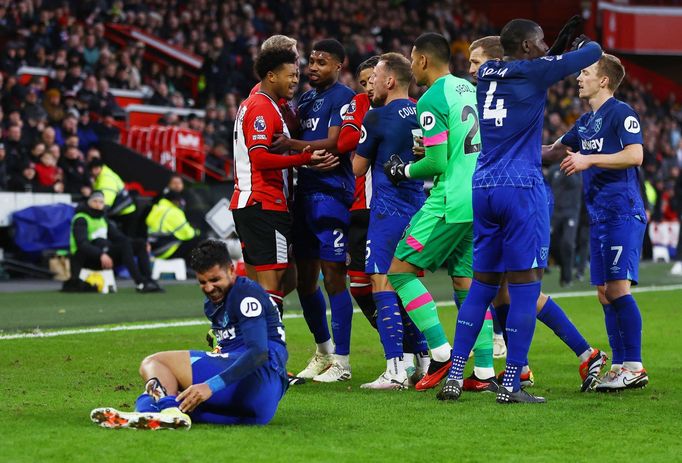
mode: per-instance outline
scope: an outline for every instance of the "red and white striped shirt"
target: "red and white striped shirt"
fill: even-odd
[[[362,122],[366,113],[371,109],[369,97],[366,93],[361,93],[354,96],[347,111],[344,116],[337,144],[339,152],[346,152],[355,150],[362,137]],[[350,209],[352,211],[356,210],[369,209],[372,193],[372,188],[371,169],[366,174],[356,178],[353,204]]]
[[[264,210],[288,211],[288,205],[287,201],[289,194],[289,168],[275,169],[271,168],[267,169],[258,168],[261,160],[257,159],[258,154],[267,155],[275,133],[283,133],[289,137],[289,132],[276,102],[265,93],[257,92],[248,98],[240,105],[235,123],[234,134],[234,161],[235,183],[234,191],[230,205],[230,209],[238,209],[260,203]],[[310,154],[297,156],[309,160]],[[306,162],[291,162],[290,164],[304,164]]]

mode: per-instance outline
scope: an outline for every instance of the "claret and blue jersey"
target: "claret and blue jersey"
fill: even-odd
[[[643,143],[641,125],[638,116],[629,105],[612,97],[608,100],[595,112],[589,112],[580,117],[570,131],[563,135],[561,143],[584,155],[599,154],[614,154],[623,150],[626,145]],[[622,216],[635,216],[646,217],[640,189],[638,172],[636,166],[625,169],[605,169],[593,166],[583,172],[583,186],[586,205],[592,223],[602,222]]]
[[[298,103],[298,116],[302,131],[301,140],[313,141],[327,138],[329,127],[342,126],[344,116],[355,93],[348,87],[338,82],[321,92],[316,89],[311,90],[302,95]],[[300,169],[298,173],[298,191],[304,195],[321,192],[326,193],[342,193],[349,197],[351,202],[355,186],[355,178],[352,172],[351,158],[343,152],[340,157],[340,166],[329,172],[321,172],[310,169]]]
[[[413,146],[413,136],[422,134],[417,118],[416,104],[408,99],[397,99],[385,105],[368,112],[363,121],[361,139],[356,151],[358,155],[371,161],[373,194],[370,205],[370,218],[367,234],[365,272],[372,274],[384,274],[388,273],[395,250],[411,218],[424,205],[425,197],[422,180],[409,179],[401,182],[398,186],[393,185],[384,173],[383,166],[394,153],[407,163],[414,161]]]
[[[570,74],[575,73],[597,61],[601,55],[601,47],[592,41],[577,51],[555,56],[546,56],[531,60],[499,61],[488,61],[478,71],[477,100],[481,134],[483,144],[473,179],[473,189],[503,186],[530,188],[542,182],[541,159],[542,132],[547,88]]]
[[[286,347],[284,329],[279,312],[267,293],[255,282],[243,277],[237,277],[234,285],[230,290],[222,303],[214,304],[208,297],[204,303],[204,313],[209,319],[221,352],[230,352],[246,350],[249,339],[257,336],[262,337],[263,324],[267,331],[267,343],[276,343]],[[250,325],[259,325],[258,330],[253,330]],[[263,342],[263,338],[256,341]]]
[[[397,99],[382,107],[376,108],[366,114],[363,122],[361,139],[357,149],[357,155],[371,160],[373,194],[370,205],[371,209],[382,210],[389,214],[402,214],[412,216],[422,205],[425,199],[422,180],[409,179],[400,183],[398,187],[394,186],[384,173],[383,166],[393,154],[397,154],[406,163],[412,162],[416,160],[412,151],[413,143],[413,137],[417,135],[421,136],[421,129],[417,120],[416,104],[408,99]]]

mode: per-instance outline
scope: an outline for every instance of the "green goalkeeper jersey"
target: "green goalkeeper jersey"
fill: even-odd
[[[419,178],[434,177],[434,186],[422,210],[438,217],[445,217],[447,223],[473,222],[472,195],[472,177],[476,164],[481,145],[475,87],[466,80],[450,75],[446,75],[436,80],[433,84],[417,102],[418,117],[423,133],[426,154],[424,158],[410,165],[409,174],[411,178]]]

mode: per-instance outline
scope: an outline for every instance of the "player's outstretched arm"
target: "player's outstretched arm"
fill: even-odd
[[[531,61],[530,64],[533,76],[537,77],[537,82],[542,84],[544,87],[548,87],[570,75],[576,73],[598,61],[602,54],[602,49],[598,43],[590,41],[581,46],[579,49],[555,57],[551,56],[545,56]]]
[[[561,137],[552,144],[550,145],[542,145],[542,158],[543,164],[552,164],[556,163],[560,161],[566,156],[568,151],[570,147],[565,145],[561,141]]]
[[[442,143],[442,144],[431,146],[427,146],[425,149],[425,156],[421,159],[408,165],[405,170],[406,178],[427,179],[433,178],[434,176],[443,174],[447,167],[447,143]]]
[[[569,176],[587,169],[593,166],[605,169],[609,169],[620,170],[640,166],[643,160],[643,148],[641,144],[632,144],[627,146],[622,150],[613,154],[599,154],[583,155],[579,153],[569,151],[567,157],[562,161],[561,166],[562,171]]]
[[[305,147],[309,145],[312,150],[316,150],[323,149],[334,154],[338,154],[337,147],[337,143],[340,130],[340,126],[330,126],[328,130],[327,138],[313,141],[300,140],[289,138],[282,134],[274,139],[270,149],[274,152],[278,152],[290,150],[299,152],[304,150]]]
[[[357,177],[359,177],[366,174],[370,167],[371,163],[370,159],[364,157],[356,153],[353,158],[352,162],[353,174]]]

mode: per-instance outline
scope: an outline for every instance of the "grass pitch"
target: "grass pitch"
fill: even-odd
[[[272,423],[265,427],[222,427],[197,424],[188,432],[109,431],[97,427],[89,421],[89,410],[102,405],[131,410],[142,385],[136,370],[142,357],[160,350],[204,348],[205,325],[132,331],[102,332],[33,339],[0,339],[0,462],[64,461],[204,461],[386,461],[591,461],[621,457],[628,461],[680,461],[682,449],[677,431],[682,413],[678,382],[681,377],[682,328],[678,324],[682,290],[636,294],[644,319],[644,359],[652,384],[644,390],[610,395],[579,393],[578,359],[542,324],[538,324],[530,358],[537,382],[532,392],[548,397],[548,404],[532,406],[503,406],[495,403],[493,394],[466,394],[456,403],[441,403],[435,399],[435,391],[363,391],[358,385],[376,378],[385,366],[379,340],[360,313],[355,315],[352,342],[353,380],[333,385],[309,384],[289,389]],[[194,286],[177,286],[160,296],[139,296],[125,290],[115,295],[2,294],[2,335],[24,330],[145,320],[149,321],[201,316],[200,294]],[[608,349],[601,308],[594,297],[559,297],[557,301],[593,345]],[[290,353],[290,371],[302,369],[312,352],[312,339],[302,318],[285,319]],[[445,280],[439,275],[426,282],[442,300],[450,293]],[[441,319],[450,334],[456,321],[453,307],[441,307]]]

